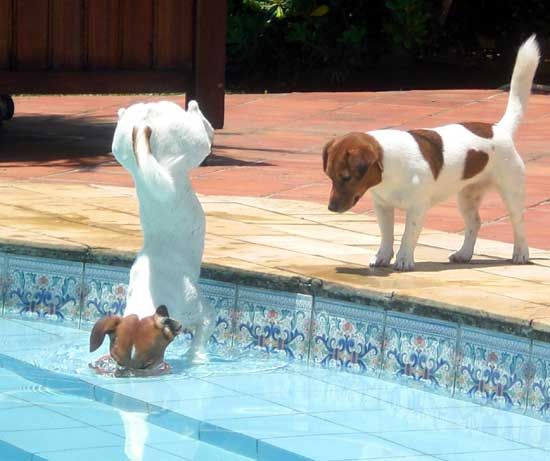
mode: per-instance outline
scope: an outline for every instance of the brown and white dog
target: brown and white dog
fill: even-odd
[[[394,208],[406,210],[405,229],[394,266],[400,272],[414,269],[414,251],[429,207],[458,193],[458,206],[465,222],[464,242],[461,248],[449,257],[451,262],[462,263],[471,261],[478,232],[481,224],[478,210],[484,193],[490,188],[496,187],[506,205],[514,231],[513,263],[524,264],[530,260],[523,224],[524,192],[524,163],[514,147],[513,136],[525,111],[534,75],[540,58],[539,49],[535,37],[531,36],[519,49],[512,77],[507,109],[501,120],[495,124],[473,122],[452,124],[431,129],[419,129],[407,131],[388,129],[359,133],[350,133],[332,140],[325,147],[323,153],[323,169],[333,182],[328,208],[332,211],[343,212],[354,206],[367,190],[371,191],[381,235],[381,245],[370,266],[389,266],[394,253]]]
[[[92,330],[90,338],[90,352],[97,350],[102,344],[106,335],[110,337],[110,354],[118,366],[126,369],[139,370],[154,368],[163,362],[166,348],[182,330],[181,323],[170,318],[167,308],[163,306],[159,306],[154,314],[140,319],[137,315],[119,316],[113,316],[105,317],[97,321]]]

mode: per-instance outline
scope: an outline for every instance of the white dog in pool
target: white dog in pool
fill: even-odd
[[[203,358],[204,347],[214,328],[215,316],[214,310],[201,296],[198,285],[204,245],[205,227],[204,212],[193,190],[188,177],[189,170],[200,165],[210,152],[213,138],[213,128],[203,115],[195,101],[190,101],[188,111],[173,103],[164,101],[155,103],[137,104],[118,111],[118,121],[112,145],[112,152],[120,164],[132,174],[139,200],[141,225],[143,232],[143,246],[131,268],[127,304],[124,316],[136,314],[140,319],[154,314],[159,305],[167,305],[172,317],[182,322],[184,328],[193,330],[194,336],[187,358],[192,361]]]

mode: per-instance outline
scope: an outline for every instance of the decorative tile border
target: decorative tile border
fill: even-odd
[[[484,330],[466,327],[462,331],[460,340],[458,357],[460,361],[458,368],[455,389],[455,397],[471,399],[482,404],[489,404],[498,408],[517,411],[524,411],[526,406],[527,382],[530,342],[529,340],[503,334],[497,334]]]
[[[522,412],[550,421],[550,344],[469,327],[459,328],[458,324],[384,310],[353,303],[301,294],[248,287],[210,279],[200,279],[201,293],[217,312],[216,328],[211,343],[225,353],[254,350],[291,359],[308,360],[314,366],[339,368],[357,373],[377,376],[447,394],[504,409]],[[0,252],[0,287],[2,291],[2,314],[9,317],[59,321],[88,329],[103,315],[124,313],[130,269],[111,266],[45,258],[23,256]]]
[[[8,257],[7,253],[0,252],[0,283],[1,303],[0,313],[4,316],[4,307],[6,299],[7,291],[10,285],[10,278],[8,275],[7,267]]]
[[[235,308],[236,287],[234,284],[206,279],[201,279],[199,283],[202,295],[214,308],[216,312],[216,328],[211,338],[211,342],[213,345],[231,348],[233,344],[234,322],[233,323]]]
[[[420,318],[416,316],[392,313],[387,315],[384,339],[384,362],[382,374],[385,378],[394,379],[409,385],[425,387],[448,394],[452,394],[455,372],[455,351],[457,340],[458,326],[448,322]]]
[[[529,391],[527,403],[527,413],[532,416],[550,420],[550,344],[533,341],[532,354],[530,364],[526,378]]]
[[[341,301],[324,298],[315,298],[314,305],[314,316],[311,327],[312,335],[309,357],[311,363],[325,367],[335,367],[358,373],[366,373],[372,375],[379,374],[382,355],[382,343],[385,314],[383,310]]]
[[[123,315],[126,305],[126,299],[129,281],[129,269],[125,268],[93,264],[86,264],[84,270],[84,283],[82,289],[83,302],[81,320],[81,328],[86,329],[90,329],[97,320],[106,315]]]
[[[243,349],[259,348],[267,353],[284,353],[288,359],[307,360],[312,304],[312,297],[307,295],[243,287],[239,287],[237,297],[235,316],[235,326],[234,343],[236,347]]]
[[[63,261],[44,258],[8,255],[6,277],[4,281],[6,288],[4,311],[4,316],[72,322],[77,324],[80,316],[81,298],[80,289],[84,263],[71,261]]]

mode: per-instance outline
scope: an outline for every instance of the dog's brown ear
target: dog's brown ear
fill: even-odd
[[[325,145],[323,149],[323,169],[326,173],[327,170],[328,162],[328,150],[332,144],[333,144],[334,140],[332,140],[325,144]]]
[[[110,334],[115,332],[117,327],[121,321],[121,316],[108,316],[110,317],[105,317],[97,321],[92,330],[90,338],[90,352],[93,352],[99,348],[102,344],[104,340],[106,334]]]
[[[352,174],[356,174],[360,179],[367,173],[368,169],[371,164],[371,158],[369,154],[366,149],[355,148],[349,149],[346,153],[346,160],[349,170]]]
[[[133,150],[136,160],[139,166],[140,159],[147,155],[151,155],[150,136],[151,138],[152,130],[149,126],[145,125],[140,127],[134,125],[132,132],[132,144]]]
[[[356,170],[361,178],[365,175],[371,166],[376,166],[379,172],[383,172],[382,159],[382,148],[376,139],[365,133],[361,133],[357,135],[357,145],[348,150],[348,164],[352,172]]]
[[[382,151],[377,141],[368,135],[364,135],[364,138],[359,146],[348,150],[347,155],[347,162],[351,172],[355,172],[365,187],[365,190],[378,184],[381,182],[383,169],[382,162]]]
[[[167,307],[164,305],[159,305],[156,310],[156,314],[162,317],[169,317],[169,313]]]

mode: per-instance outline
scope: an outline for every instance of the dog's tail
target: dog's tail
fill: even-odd
[[[139,177],[152,195],[163,201],[167,200],[173,196],[175,192],[174,180],[169,170],[159,163],[151,150],[151,137],[153,133],[151,128],[147,124],[142,124],[133,127],[132,136],[132,144],[137,163],[139,167],[140,175]]]
[[[540,51],[534,34],[523,43],[518,52],[511,80],[509,96],[508,102],[505,113],[498,125],[504,128],[513,136],[521,120],[526,109],[527,103],[531,90],[533,80],[540,58]]]

